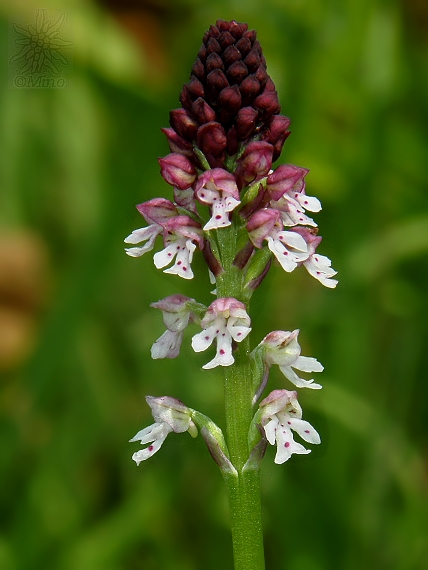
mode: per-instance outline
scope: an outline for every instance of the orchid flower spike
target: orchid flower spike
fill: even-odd
[[[288,460],[292,454],[308,454],[311,450],[306,449],[303,445],[294,441],[292,430],[296,432],[304,441],[314,444],[321,444],[320,435],[316,431],[307,421],[302,420],[302,410],[298,402],[296,391],[278,390],[274,390],[261,402],[259,411],[261,418],[261,424],[265,432],[266,438],[271,445],[277,445],[277,450],[274,463],[281,464]]]
[[[196,334],[192,339],[192,346],[196,353],[206,350],[212,343],[214,339],[217,339],[217,352],[215,358],[203,366],[204,369],[210,369],[219,366],[230,366],[234,361],[232,354],[232,340],[239,342],[245,339],[251,330],[250,325],[250,318],[246,312],[244,304],[233,298],[219,298],[211,304],[200,324],[204,330],[200,333]]]
[[[138,441],[142,444],[151,444],[145,448],[134,453],[132,459],[139,465],[143,461],[149,458],[160,449],[167,436],[170,432],[181,433],[188,431],[192,437],[196,437],[198,432],[197,428],[192,420],[191,415],[192,411],[180,401],[174,398],[168,396],[158,397],[147,396],[146,400],[151,408],[155,423],[140,431],[129,441],[132,442]]]

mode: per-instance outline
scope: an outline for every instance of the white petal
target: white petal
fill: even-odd
[[[301,371],[308,372],[322,372],[324,369],[323,365],[316,360],[316,359],[312,357],[298,356],[292,366],[297,369]]]
[[[268,441],[271,445],[274,445],[276,440],[276,431],[279,424],[278,420],[275,415],[264,427],[265,434]]]
[[[303,237],[299,234],[295,232],[291,231],[281,231],[274,237],[289,246],[299,251],[307,252],[307,244]]]
[[[166,438],[164,438],[157,440],[146,448],[136,452],[132,455],[132,459],[136,462],[137,466],[143,461],[147,460],[159,450]]]
[[[169,244],[166,248],[159,252],[154,255],[154,261],[155,267],[159,269],[164,267],[171,263],[177,253],[177,246],[174,242],[174,244]]]
[[[296,200],[298,200],[299,204],[305,209],[315,213],[320,211],[322,209],[321,202],[315,197],[295,193],[294,196]]]
[[[163,334],[151,347],[151,355],[153,359],[174,358],[178,356],[182,342],[183,334],[182,332],[174,332],[167,330]]]
[[[287,272],[291,272],[297,267],[297,263],[293,259],[293,257],[287,249],[279,242],[275,241],[269,236],[265,239],[267,239],[269,248],[273,253],[283,268]]]
[[[193,336],[191,343],[192,347],[195,352],[200,352],[206,350],[212,343],[216,335],[216,327],[212,326]]]
[[[185,279],[192,279],[194,275],[190,265],[192,260],[193,255],[196,245],[189,240],[179,249],[177,244],[177,252],[175,264],[170,268],[164,271],[164,273],[172,274],[176,274]]]
[[[305,380],[301,378],[294,372],[290,366],[280,366],[281,372],[297,387],[304,387],[314,389],[321,389],[322,387],[320,384],[314,383],[313,379],[309,380]]]
[[[320,444],[321,442],[320,437],[316,430],[307,421],[300,419],[290,417],[287,422],[291,429],[297,432],[301,438],[310,443],[315,444]]]
[[[167,424],[161,422],[157,422],[139,431],[133,438],[129,440],[131,442],[140,441],[141,444],[152,442],[160,438],[165,438],[166,436],[171,430]]]
[[[244,340],[252,330],[250,327],[242,326],[233,326],[229,327],[228,325],[228,330],[233,339],[237,342],[240,342]]]
[[[125,243],[136,244],[140,243],[140,242],[155,238],[158,234],[162,232],[162,227],[157,224],[153,224],[147,227],[138,229],[133,231],[124,241]]]

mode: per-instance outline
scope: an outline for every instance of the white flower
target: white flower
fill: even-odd
[[[178,356],[182,341],[184,329],[188,326],[189,322],[198,322],[198,316],[192,311],[197,310],[202,310],[206,307],[198,303],[193,299],[176,293],[150,305],[154,308],[161,309],[164,323],[167,329],[157,341],[153,345],[151,349],[151,355],[153,359],[168,358],[174,358]]]
[[[308,454],[311,450],[306,449],[303,445],[294,441],[292,430],[296,432],[305,441],[314,444],[320,444],[320,439],[319,435],[313,427],[306,421],[302,420],[302,411],[297,399],[297,392],[284,390],[275,390],[268,395],[260,404],[261,423],[268,441],[272,445],[277,445],[277,452],[275,458],[275,463],[281,464],[288,460],[292,454]]]
[[[230,366],[234,361],[232,354],[232,340],[239,342],[245,339],[251,330],[250,326],[250,319],[245,310],[245,305],[233,298],[221,298],[214,301],[210,306],[201,322],[201,326],[205,329],[200,333],[196,334],[192,339],[192,346],[196,353],[206,350],[216,338],[217,340],[217,350],[215,358],[202,367],[205,369],[209,369],[219,366]]]
[[[150,457],[159,450],[169,433],[173,431],[177,433],[188,431],[192,437],[196,437],[197,433],[197,428],[191,418],[192,411],[179,400],[167,396],[155,398],[147,395],[146,400],[152,410],[152,413],[155,423],[140,431],[129,441],[132,442],[138,441],[142,444],[150,443],[147,447],[134,453],[132,458],[138,465],[143,461]]]
[[[230,225],[229,213],[235,209],[240,204],[239,197],[239,192],[234,175],[220,168],[214,168],[203,173],[198,179],[195,185],[195,197],[203,204],[211,207],[211,219],[203,226],[205,231],[222,228]]]
[[[258,349],[262,351],[262,358],[268,365],[277,364],[280,368],[281,372],[297,387],[305,387],[315,389],[321,389],[322,385],[314,383],[313,379],[309,380],[304,380],[297,375],[293,368],[305,372],[320,372],[325,368],[314,358],[310,357],[300,356],[301,348],[297,340],[299,329],[292,332],[286,331],[274,331],[268,334],[259,345]]]
[[[301,262],[307,258],[307,245],[304,239],[298,234],[292,231],[281,231],[277,228],[273,228],[266,238],[269,248],[273,253],[283,268],[287,272],[292,272],[297,266]]]

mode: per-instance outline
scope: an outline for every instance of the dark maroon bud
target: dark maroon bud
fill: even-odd
[[[208,104],[204,99],[200,98],[193,102],[191,110],[199,124],[203,124],[208,122],[215,121],[216,117],[216,113]]]
[[[226,76],[231,84],[237,84],[241,83],[244,78],[248,75],[248,71],[246,65],[241,61],[236,61],[230,66],[226,72]]]
[[[222,19],[218,19],[216,22],[216,26],[221,34],[221,32],[229,31],[229,30],[231,26],[231,22],[226,21]]]
[[[207,74],[216,69],[220,69],[223,70],[225,69],[223,61],[221,57],[216,53],[211,53],[207,58],[205,65],[205,67]]]
[[[181,153],[189,158],[193,157],[192,145],[184,139],[177,134],[173,128],[161,128],[162,132],[166,135],[171,152],[176,153]]]
[[[240,91],[237,85],[229,86],[225,88],[220,92],[219,97],[219,101],[222,107],[228,111],[232,113],[236,113],[240,109],[242,100]]]
[[[236,42],[235,47],[239,50],[242,55],[243,59],[250,51],[252,46],[251,43],[248,38],[244,38],[242,36],[240,40]]]
[[[249,72],[252,73],[256,72],[261,63],[260,59],[260,55],[255,47],[253,45],[253,47],[243,61],[247,67]]]
[[[233,261],[233,265],[234,265],[240,269],[243,269],[246,265],[255,249],[253,244],[249,241],[244,247],[243,249],[239,251]]]
[[[247,30],[243,35],[243,37],[249,39],[249,41],[253,44],[256,39],[256,31],[254,30]]]
[[[270,91],[276,91],[275,85],[271,78],[269,77],[268,76],[265,86],[265,90]]]
[[[273,158],[273,162],[277,160],[279,157],[282,151],[283,146],[285,142],[285,141],[291,133],[290,131],[287,131],[282,137],[275,142],[274,147]]]
[[[201,61],[201,62],[205,62],[207,54],[207,50],[205,45],[203,44],[202,44],[198,53],[198,56]]]
[[[246,101],[250,101],[254,99],[259,93],[260,89],[260,83],[258,79],[254,75],[250,75],[243,80],[239,87],[241,93],[243,97]]]
[[[288,128],[290,124],[290,119],[282,115],[274,115],[271,119],[263,135],[263,140],[268,142],[274,144],[281,139],[285,140],[284,137],[288,132],[289,134]]]
[[[187,140],[192,141],[195,137],[199,126],[197,122],[189,116],[188,112],[184,109],[175,109],[170,112],[170,124],[177,133],[182,137]]]
[[[199,80],[203,80],[205,77],[205,70],[204,65],[199,57],[195,60],[195,61],[192,68],[191,73],[196,76]]]
[[[280,107],[276,91],[265,91],[254,100],[254,107],[260,111],[263,115],[268,116],[279,113],[280,111]]]
[[[242,59],[242,55],[238,49],[233,45],[227,47],[224,52],[222,58],[226,65],[229,66],[236,61],[240,60]]]
[[[205,240],[203,251],[203,255],[208,267],[212,273],[216,276],[220,275],[224,271],[219,261],[215,256],[213,252],[210,244],[208,240]]]
[[[186,109],[190,111],[193,101],[193,99],[189,91],[188,84],[184,85],[180,94],[179,99],[182,106]]]
[[[221,33],[219,39],[218,37],[218,41],[220,45],[223,50],[226,50],[228,46],[232,46],[235,42],[235,38],[227,31],[225,31]]]
[[[232,22],[232,24],[229,31],[234,38],[236,39],[241,38],[244,33],[248,30],[248,26],[246,23],[242,23]]]
[[[265,86],[270,78],[269,77],[264,66],[260,65],[257,70],[255,76],[262,86]]]
[[[223,89],[229,85],[229,84],[223,71],[217,69],[210,72],[207,77],[207,86],[209,90],[217,94]]]
[[[260,285],[266,276],[270,269],[272,262],[272,258],[271,260],[270,258],[265,267],[259,275],[250,281],[249,282],[246,286],[246,288],[250,289],[251,291],[255,291]]]
[[[245,107],[240,109],[237,116],[236,126],[238,135],[241,140],[244,140],[250,137],[253,133],[256,127],[256,121],[258,114],[257,110],[252,107]]]
[[[213,53],[221,53],[221,48],[217,40],[213,37],[212,37],[208,40],[207,45],[207,55]]]
[[[192,76],[190,80],[187,84],[187,87],[189,92],[193,99],[194,100],[198,98],[199,97],[203,97],[204,95],[204,88],[201,82],[194,76]]]
[[[197,146],[201,149],[204,154],[209,154],[218,157],[225,150],[227,143],[226,134],[221,124],[216,122],[209,122],[200,127],[197,133]]]
[[[237,133],[236,128],[235,126],[232,126],[227,133],[227,145],[226,149],[228,154],[232,156],[238,152],[239,145]]]
[[[204,43],[209,40],[209,38],[213,37],[214,38],[218,38],[220,34],[220,32],[217,26],[213,25],[211,25],[209,29],[204,36],[204,40],[203,38]]]

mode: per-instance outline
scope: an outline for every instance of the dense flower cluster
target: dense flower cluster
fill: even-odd
[[[275,258],[287,273],[302,266],[325,287],[334,288],[337,284],[330,260],[316,251],[321,241],[316,222],[307,214],[321,211],[321,203],[317,198],[306,194],[307,169],[290,164],[273,167],[289,134],[290,120],[281,114],[275,87],[267,72],[266,62],[255,32],[245,24],[220,20],[206,32],[188,82],[180,93],[181,108],[170,111],[170,128],[163,128],[171,153],[159,160],[162,178],[172,187],[172,201],[157,197],[136,207],[148,225],[131,233],[124,241],[134,246],[126,249],[128,255],[138,257],[153,249],[158,236],[162,238],[164,249],[154,254],[155,267],[189,280],[194,276],[191,264],[195,250],[201,249],[214,282],[224,271],[219,253],[217,234],[232,225],[240,228],[240,248],[233,261],[253,288],[259,286]],[[162,311],[166,330],[152,347],[152,358],[175,358],[179,353],[185,329],[191,322],[201,326],[202,331],[192,337],[192,347],[197,352],[206,351],[216,339],[216,356],[202,368],[230,366],[234,363],[233,349],[252,331],[244,302],[228,297],[217,298],[208,308],[183,295],[173,295],[151,305]],[[294,443],[290,428],[312,443],[319,443],[319,436],[303,422],[295,392],[274,391],[260,405],[263,412],[261,424],[267,440],[278,445],[277,462],[282,463],[293,453],[309,453],[301,445]],[[260,397],[266,385],[270,366],[277,363],[285,377],[297,387],[321,388],[320,384],[299,377],[295,371],[319,372],[324,369],[316,359],[302,356],[297,339],[298,331],[274,331],[266,336],[252,354],[252,359],[261,361],[264,374],[255,398]],[[155,426],[136,435],[143,444],[153,440],[159,447],[169,430],[178,431],[167,422],[156,420]],[[138,455],[139,462],[151,455],[145,450]]]

